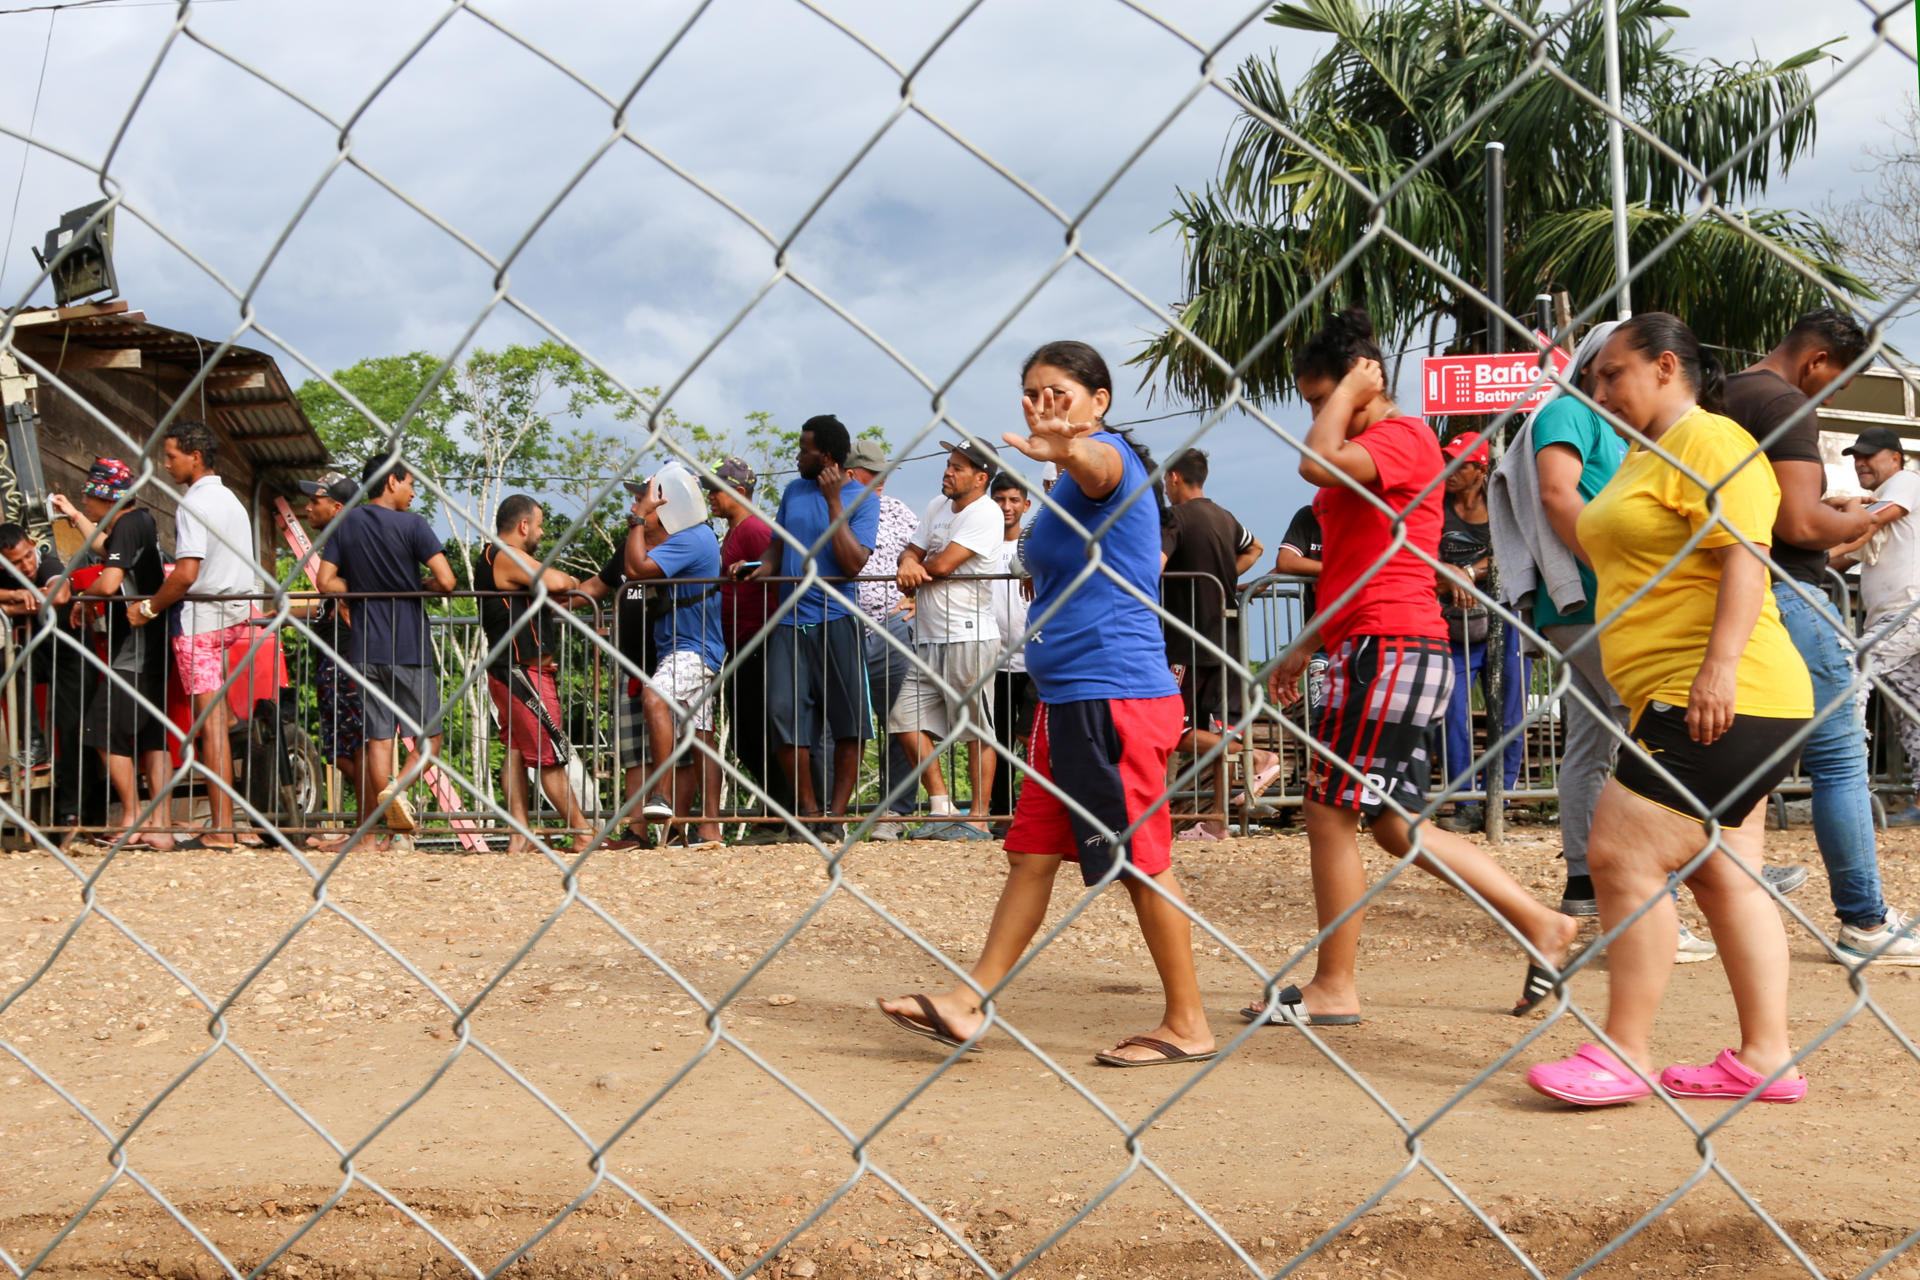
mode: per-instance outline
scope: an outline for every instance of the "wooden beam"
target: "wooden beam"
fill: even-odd
[[[263,390],[267,384],[264,371],[258,370],[247,371],[243,370],[229,373],[215,372],[208,375],[206,385],[213,391]]]
[[[88,370],[129,370],[143,368],[142,353],[139,348],[102,348],[83,345],[49,346],[37,342],[20,348],[52,372],[70,372]]]
[[[143,312],[131,312],[124,300],[109,303],[56,309],[51,308],[17,313],[13,318],[16,330],[59,322],[71,322],[97,318],[111,318],[120,322],[143,323],[146,318]]]

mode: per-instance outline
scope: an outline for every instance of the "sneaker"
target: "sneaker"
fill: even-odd
[[[376,806],[391,800],[391,805],[386,811],[386,825],[390,830],[398,832],[410,832],[416,829],[417,821],[413,807],[404,789],[397,790],[391,784],[377,795]]]
[[[656,793],[649,796],[643,805],[642,812],[643,817],[649,820],[658,821],[671,820],[675,814],[672,802],[660,794]]]
[[[903,835],[903,824],[898,822],[882,821],[874,824],[865,837],[867,840],[889,842],[900,840]]]
[[[1920,966],[1920,919],[1912,914],[1904,914],[1890,909],[1885,920],[1877,927],[1866,929],[1843,924],[1834,939],[1835,948],[1852,963],[1872,958],[1875,963],[1899,966]]]
[[[1900,828],[1920,826],[1920,804],[1910,803],[1905,809],[1888,813],[1885,825],[1889,828]]]
[[[1717,945],[1709,939],[1696,936],[1684,923],[1679,926],[1676,962],[1682,964],[1712,960],[1717,954]]]
[[[1808,878],[1808,870],[1804,865],[1795,864],[1783,866],[1764,866],[1762,872],[1762,879],[1782,896],[1790,894],[1805,884]]]
[[[1483,831],[1485,824],[1485,805],[1474,803],[1457,804],[1451,814],[1436,821],[1436,825],[1445,830],[1456,833],[1474,833]]]

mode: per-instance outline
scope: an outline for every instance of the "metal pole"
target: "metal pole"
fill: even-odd
[[[1553,304],[1552,294],[1541,293],[1535,295],[1535,321],[1537,330],[1551,338],[1554,333]]]
[[[1632,316],[1629,283],[1630,264],[1628,242],[1627,200],[1623,129],[1621,124],[1622,102],[1619,43],[1618,0],[1603,0],[1606,96],[1609,109],[1608,132],[1614,249],[1617,288],[1616,303],[1618,320],[1626,320]]]
[[[1504,213],[1505,169],[1505,145],[1498,141],[1487,143],[1485,173],[1486,199],[1486,291],[1489,301],[1486,317],[1487,328],[1485,349],[1489,355],[1505,350]],[[1504,712],[1504,654],[1507,629],[1499,612],[1491,611],[1487,633],[1485,658],[1488,743],[1495,743],[1506,731]],[[1491,842],[1504,838],[1504,749],[1499,750],[1485,768],[1485,833]],[[1486,593],[1497,599],[1498,569],[1490,557]],[[1504,453],[1504,439],[1489,439],[1490,458],[1497,461]]]

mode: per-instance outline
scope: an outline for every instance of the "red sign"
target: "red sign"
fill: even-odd
[[[1510,411],[1533,412],[1557,387],[1541,375],[1538,352],[1528,351],[1502,354],[1430,357],[1422,359],[1422,412],[1424,416],[1494,414]],[[1571,358],[1557,347],[1549,349],[1554,371],[1564,370]]]

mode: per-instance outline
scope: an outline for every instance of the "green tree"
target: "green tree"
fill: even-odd
[[[1341,173],[1378,192],[1408,178],[1384,209],[1386,225],[1463,281],[1484,283],[1484,146],[1501,140],[1508,156],[1508,310],[1524,317],[1536,292],[1565,288],[1581,307],[1614,287],[1606,117],[1544,71],[1530,71],[1530,40],[1490,10],[1446,0],[1302,0],[1276,5],[1265,20],[1288,31],[1335,36],[1336,43],[1288,90],[1272,55],[1250,57],[1231,78],[1238,93],[1302,141],[1244,110],[1215,181],[1202,192],[1183,192],[1170,220],[1181,236],[1185,259],[1184,300],[1174,306],[1181,323],[1230,363],[1240,364],[1361,239],[1375,214]],[[1619,20],[1624,114],[1708,174],[1778,123],[1779,131],[1731,166],[1715,187],[1718,199],[1735,204],[1757,199],[1814,146],[1816,117],[1793,109],[1809,91],[1806,68],[1826,54],[1822,45],[1774,62],[1722,63],[1673,48],[1670,21],[1688,15],[1663,0],[1621,0]],[[1767,350],[1800,311],[1828,299],[1780,259],[1800,263],[1838,290],[1871,296],[1866,284],[1842,266],[1837,241],[1816,218],[1755,209],[1740,228],[1705,219],[1631,286],[1634,307],[1683,315],[1707,341]],[[1364,305],[1389,351],[1450,336],[1460,344],[1481,325],[1481,306],[1408,251],[1381,238],[1338,274],[1315,309]],[[1637,262],[1683,221],[1699,194],[1687,172],[1629,133],[1630,245]],[[1589,3],[1570,16],[1545,0],[1516,0],[1505,8],[1544,35],[1542,54],[1576,82],[1603,96],[1605,49],[1600,5]],[[1230,380],[1200,349],[1171,329],[1151,340],[1133,361],[1178,399],[1204,403],[1223,395]],[[1251,356],[1243,375],[1248,394],[1265,400],[1290,390],[1289,343],[1285,335]],[[1443,151],[1439,144],[1511,83],[1525,82]]]

